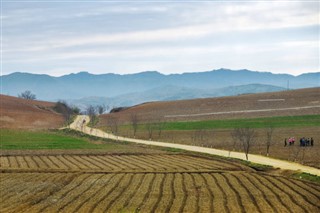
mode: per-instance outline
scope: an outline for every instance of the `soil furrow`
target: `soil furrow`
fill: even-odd
[[[228,173],[225,176],[225,177],[230,179],[230,183],[233,184],[234,184],[234,189],[236,189],[239,193],[240,197],[246,211],[253,212],[262,212],[261,209],[258,204],[256,199],[248,189],[246,185],[240,180],[239,175],[239,174],[236,175]]]
[[[269,200],[269,197],[274,196],[271,191],[266,188],[265,187],[260,185],[258,186],[254,181],[247,177],[247,174],[242,173],[240,174],[239,175],[239,179],[241,176],[241,181],[243,181],[245,186],[248,187],[249,192],[257,199],[257,204],[260,208],[262,212],[273,212],[277,213],[279,209],[280,208],[275,207]]]
[[[128,175],[126,175],[124,179],[126,181],[121,182],[117,188],[117,190],[112,194],[109,195],[110,199],[105,200],[105,201],[107,204],[107,206],[103,207],[103,211],[101,212],[113,212],[109,210],[117,200],[121,199],[120,198],[130,186],[131,185],[134,178],[134,175],[132,174],[130,174]],[[127,177],[128,176],[129,176],[129,178]]]
[[[90,207],[86,206],[86,212],[92,212],[96,211],[99,212],[103,212],[95,209],[100,209],[99,206],[99,205],[103,204],[105,199],[109,197],[112,192],[117,188],[118,188],[119,184],[121,183],[125,176],[125,174],[122,174],[120,175],[115,176],[115,181],[113,182],[111,187],[108,187],[108,191],[101,196],[97,201],[95,198],[95,203],[93,203]]]

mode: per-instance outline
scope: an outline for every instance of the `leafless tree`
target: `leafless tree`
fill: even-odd
[[[136,133],[138,128],[139,118],[138,120],[138,115],[136,113],[132,113],[130,119],[131,119],[131,123],[133,131],[133,134],[134,138],[136,137]]]
[[[90,120],[90,124],[93,125],[95,123],[96,119],[96,114],[97,112],[96,107],[95,107],[91,105],[87,106],[85,113],[89,116]]]
[[[17,95],[19,96],[17,97],[29,100],[34,100],[36,99],[36,95],[31,92],[32,91],[27,90],[23,92]]]
[[[109,106],[108,106],[104,104],[100,105],[97,105],[96,108],[97,111],[100,116],[102,114],[109,109]]]
[[[155,128],[155,124],[151,122],[149,122],[145,124],[148,134],[149,140],[153,139],[152,138],[153,132]]]
[[[247,127],[245,128],[236,128],[234,131],[235,136],[237,137],[242,145],[244,153],[245,153],[246,159],[247,160],[248,160],[248,156],[250,149],[251,146],[254,141],[255,137],[256,137],[256,133],[254,129]]]
[[[239,141],[238,132],[238,130],[236,129],[232,129],[234,130],[230,132],[230,133],[232,140],[232,151],[235,151],[236,146],[238,141]],[[229,157],[231,153],[231,148],[229,151]]]
[[[163,118],[159,117],[156,124],[156,127],[158,131],[158,138],[161,138],[161,135],[162,131],[164,128],[166,124],[166,122],[161,119]]]
[[[118,133],[119,122],[118,118],[114,116],[109,116],[107,122],[108,122],[108,126],[109,126],[113,134],[117,135]]]
[[[267,128],[266,133],[266,155],[269,156],[269,153],[270,147],[273,143],[272,136],[273,136],[274,128],[271,126]]]

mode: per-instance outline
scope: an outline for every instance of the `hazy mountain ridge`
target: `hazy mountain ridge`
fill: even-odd
[[[246,93],[267,92],[283,90],[289,84],[290,89],[313,87],[318,87],[320,84],[320,73],[307,73],[297,76],[286,74],[273,74],[269,72],[261,72],[245,70],[240,70],[236,71],[225,69],[220,69],[212,71],[165,75],[155,71],[150,71],[133,74],[122,75],[110,73],[97,75],[86,72],[65,75],[60,77],[54,77],[47,75],[43,75],[17,72],[7,75],[0,76],[2,83],[2,93],[15,96],[25,90],[30,90],[37,95],[37,98],[43,100],[57,100],[62,99],[69,100],[73,99],[77,103],[81,101],[86,102],[83,98],[93,96],[107,100],[108,104],[119,106],[136,104],[148,101],[190,99],[195,98],[225,96]]]
[[[122,106],[130,106],[135,105],[146,102],[159,101],[168,101],[189,99],[202,98],[214,97],[229,96],[252,93],[271,92],[281,91],[285,90],[285,88],[268,85],[254,84],[249,84],[251,85],[233,86],[224,88],[208,90],[202,89],[198,89],[178,87],[169,85],[164,87],[160,87],[142,92],[132,93],[117,96],[112,98],[100,97],[89,97],[78,99],[74,99],[69,101],[70,103],[78,106],[84,110],[86,105],[96,105],[105,104],[111,107]]]

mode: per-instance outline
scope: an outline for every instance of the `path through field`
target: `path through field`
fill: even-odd
[[[246,159],[244,153],[236,152],[231,152],[223,150],[187,145],[162,142],[144,140],[128,138],[114,135],[103,131],[98,129],[87,127],[86,125],[89,121],[89,117],[85,115],[78,115],[75,120],[70,126],[70,128],[76,130],[81,131],[87,134],[99,137],[112,139],[115,140],[131,142],[149,145],[174,148],[197,152],[210,154],[227,157],[235,158],[239,159],[244,160]],[[278,168],[288,170],[292,170],[304,172],[320,176],[320,171],[319,169],[287,161],[275,159],[259,155],[249,154],[249,161],[256,163],[273,166],[274,168]],[[85,123],[82,122],[85,121]]]

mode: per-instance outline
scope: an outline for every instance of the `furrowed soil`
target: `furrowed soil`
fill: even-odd
[[[242,212],[319,212],[320,185],[313,183],[271,174],[258,172],[244,165],[215,157],[204,157],[187,154],[159,153],[133,153],[129,154],[105,153],[57,153],[53,154],[33,151],[32,155],[27,153],[22,154],[14,153],[0,156],[0,190],[1,194],[0,212],[124,212]]]

